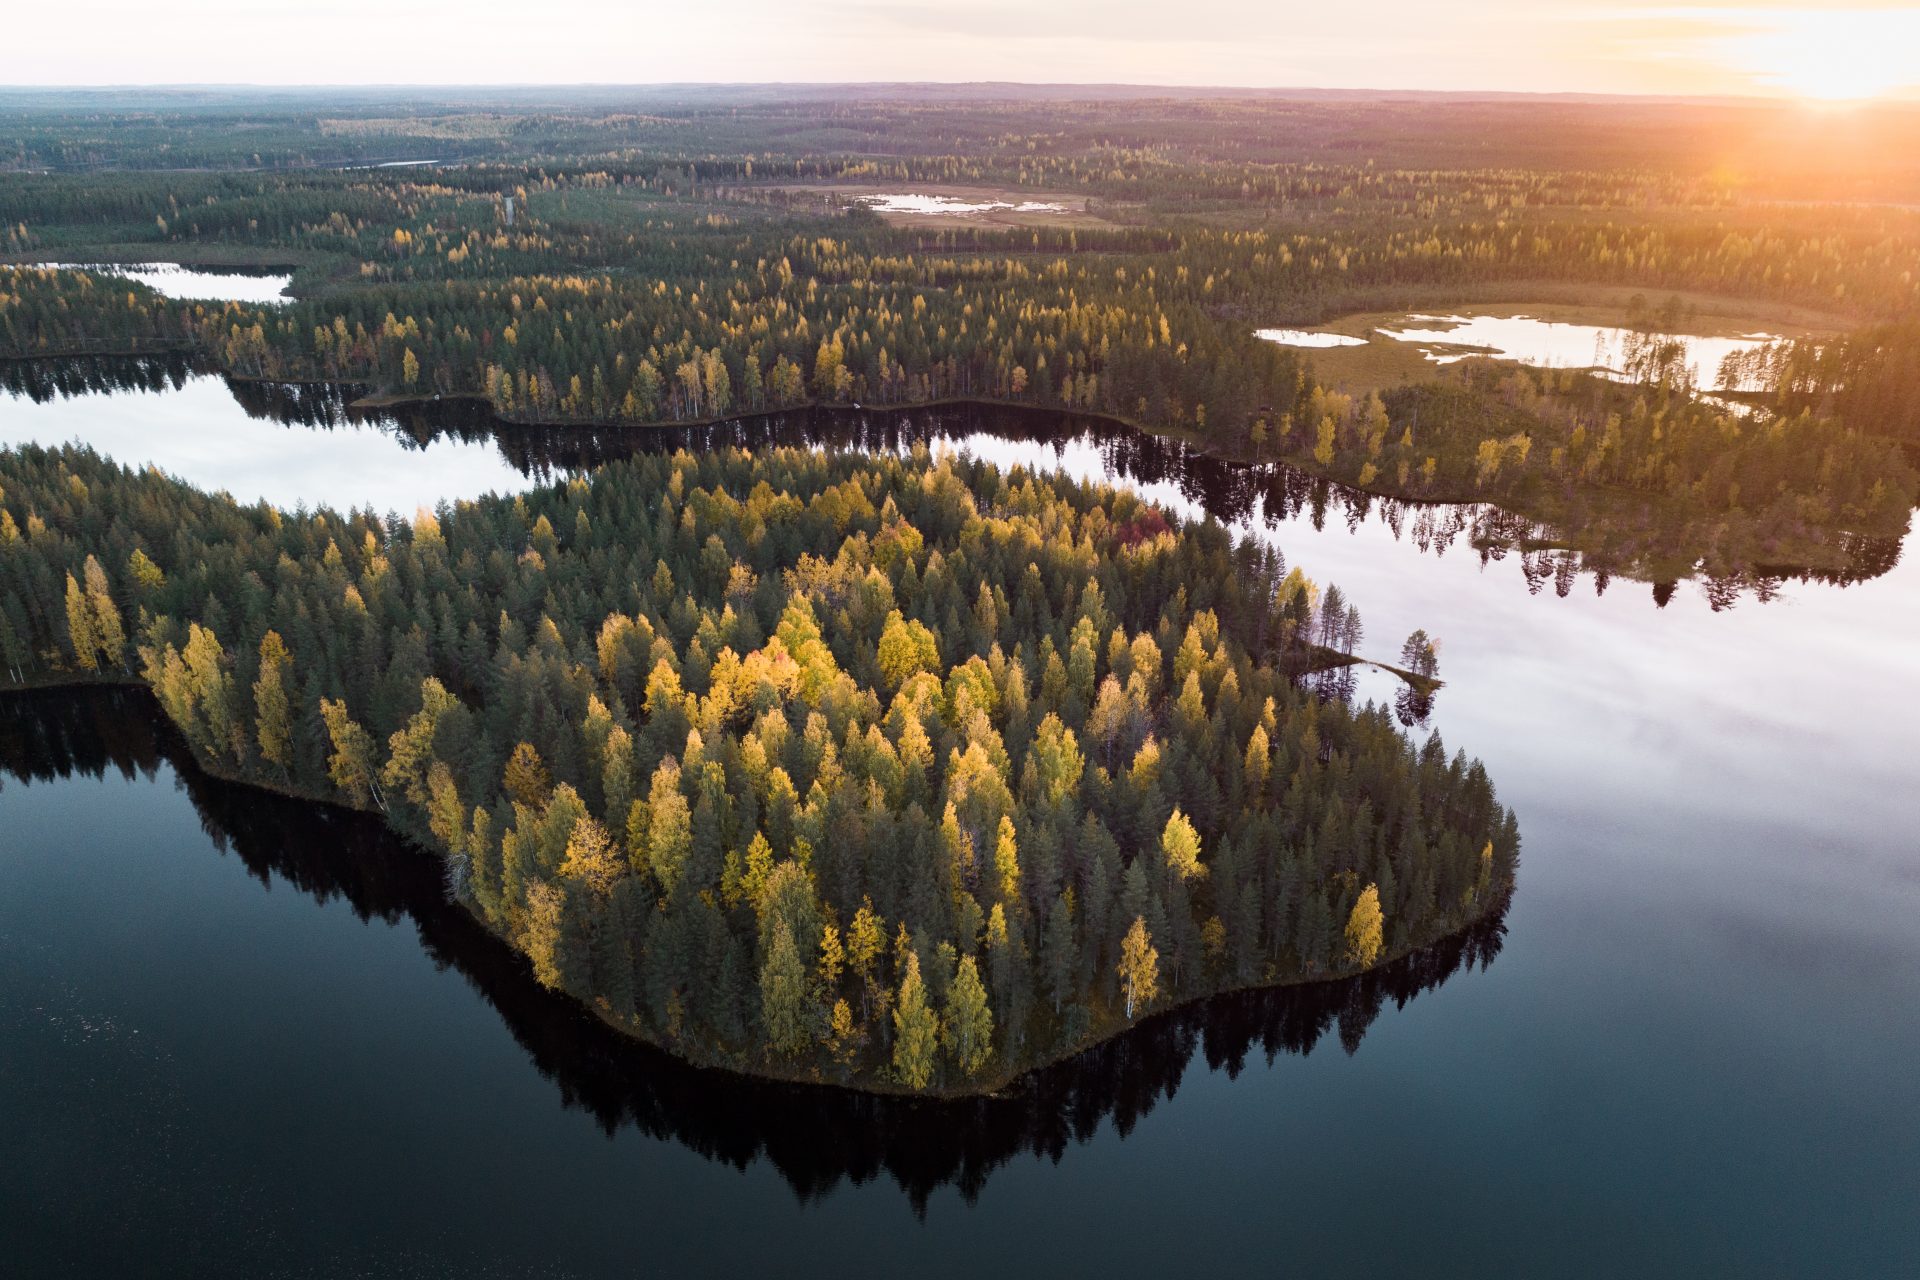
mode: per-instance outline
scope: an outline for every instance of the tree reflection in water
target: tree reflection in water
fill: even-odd
[[[1321,530],[1331,521],[1355,529],[1375,518],[1423,551],[1435,555],[1462,544],[1485,563],[1515,561],[1530,593],[1566,597],[1582,579],[1604,593],[1616,577],[1606,561],[1571,549],[1550,528],[1487,503],[1424,503],[1384,498],[1310,475],[1283,463],[1234,463],[1109,419],[1033,408],[969,402],[905,409],[806,408],[689,427],[548,427],[502,421],[481,401],[459,398],[368,408],[355,405],[367,389],[343,384],[255,382],[227,377],[227,385],[244,412],[259,419],[320,430],[355,425],[382,429],[404,448],[428,449],[438,439],[495,444],[505,461],[534,482],[549,482],[633,452],[797,445],[872,452],[943,442],[988,452],[993,442],[1048,445],[1060,456],[1071,445],[1094,449],[1110,479],[1144,485],[1164,483],[1221,522],[1258,526],[1304,518]],[[56,397],[178,387],[196,371],[183,356],[0,361],[0,388],[40,403]],[[1838,573],[1759,563],[1695,574],[1714,610],[1729,608],[1743,598],[1769,602],[1789,578],[1845,585],[1881,576],[1897,563],[1902,539],[1839,535],[1847,567]],[[1672,580],[1653,585],[1654,602],[1663,607],[1673,594]],[[1659,535],[1626,531],[1633,546]]]
[[[1460,973],[1493,962],[1505,938],[1504,908],[1469,930],[1372,972],[1344,981],[1221,996],[1146,1020],[1124,1035],[1024,1078],[999,1095],[961,1100],[911,1099],[865,1094],[835,1087],[779,1084],[695,1066],[611,1030],[572,1000],[535,983],[527,963],[445,896],[438,860],[398,840],[374,817],[227,783],[202,773],[144,690],[98,686],[0,695],[0,774],[36,781],[115,775],[152,778],[169,769],[186,791],[215,847],[235,855],[264,886],[281,879],[321,902],[344,900],[360,919],[412,920],[431,960],[460,973],[494,1009],[567,1106],[590,1112],[610,1136],[629,1126],[741,1169],[762,1158],[778,1169],[801,1200],[814,1199],[842,1184],[891,1176],[921,1211],[934,1191],[950,1184],[973,1200],[993,1171],[1024,1153],[1060,1160],[1070,1146],[1090,1140],[1108,1119],[1122,1136],[1177,1090],[1196,1055],[1211,1069],[1236,1077],[1252,1057],[1308,1052],[1332,1035],[1351,1054],[1375,1018]]]

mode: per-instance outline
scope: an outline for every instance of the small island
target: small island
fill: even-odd
[[[445,860],[448,893],[527,957],[539,982],[575,996],[608,1023],[702,1065],[897,1092],[983,1093],[1173,1005],[1223,991],[1358,973],[1436,941],[1502,908],[1516,876],[1519,834],[1481,765],[1405,735],[1389,710],[1320,699],[1298,677],[1349,650],[1358,616],[1266,547],[1170,517],[1128,493],[958,458],[868,456],[785,449],[637,457],[564,484],[395,519],[249,506],[73,449],[0,452],[0,675],[14,685],[143,682],[210,772],[369,811]]]

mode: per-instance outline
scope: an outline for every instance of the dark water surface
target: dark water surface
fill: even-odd
[[[1484,560],[1471,541],[1492,512],[1382,508],[1281,472],[1243,472],[1057,415],[892,415],[761,427],[848,446],[902,448],[916,438],[962,439],[980,453],[1123,478],[1186,512],[1208,511],[1277,543],[1314,579],[1339,582],[1366,616],[1365,651],[1388,657],[1416,625],[1442,638],[1443,691],[1432,719],[1449,743],[1481,757],[1523,826],[1520,885],[1503,923],[1363,982],[1215,1002],[1157,1022],[995,1101],[933,1107],[759,1084],[690,1069],[602,1032],[440,898],[434,870],[362,820],[196,777],[141,695],[101,691],[0,697],[0,1270],[27,1274],[172,1273],[339,1275],[726,1273],[978,1275],[982,1270],[1177,1275],[1224,1267],[1300,1276],[1888,1276],[1920,1274],[1920,571],[1894,547],[1863,548],[1860,580],[1846,585],[1762,576],[1666,589],[1599,577],[1552,553]],[[494,434],[458,414],[355,424],[323,393],[241,389],[181,372],[114,394],[0,398],[0,443],[81,437],[132,463],[222,431],[225,447],[168,468],[251,499],[240,476],[282,477],[287,449],[365,450],[297,499],[338,504],[421,459],[413,505],[551,478],[634,441],[631,433]],[[450,465],[464,449],[493,469],[481,489]]]

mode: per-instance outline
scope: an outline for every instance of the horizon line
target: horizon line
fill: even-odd
[[[0,83],[0,94],[29,94],[147,92],[221,92],[300,93],[391,91],[527,91],[544,90],[655,91],[749,89],[778,90],[923,90],[1002,89],[1016,91],[1125,91],[1150,95],[1240,98],[1329,96],[1359,99],[1435,99],[1653,103],[1679,105],[1802,105],[1812,109],[1879,107],[1920,107],[1920,99],[1909,92],[1836,102],[1811,100],[1789,92],[1730,94],[1641,93],[1600,90],[1455,89],[1290,85],[1217,85],[1104,80],[1027,81],[994,79],[934,80],[780,80],[556,81],[397,81],[281,83],[242,81]]]

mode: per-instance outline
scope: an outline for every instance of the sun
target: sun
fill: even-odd
[[[1920,84],[1920,8],[1886,8],[1878,9],[1749,9],[1737,11],[1741,30],[1718,41],[1720,59],[1765,87],[1822,102],[1861,101],[1885,96]]]

